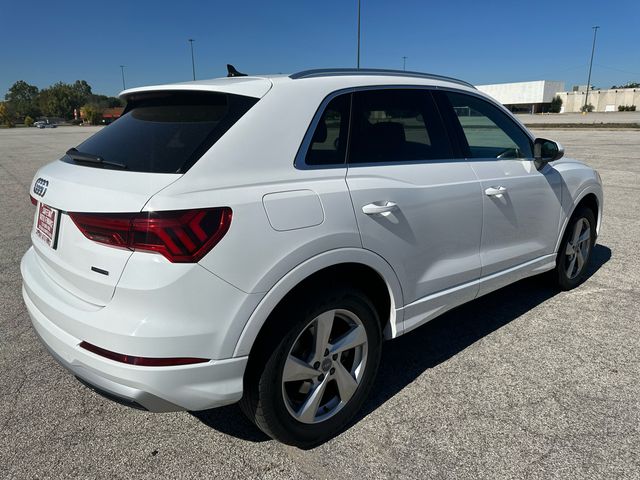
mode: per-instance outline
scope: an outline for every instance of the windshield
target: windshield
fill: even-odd
[[[257,98],[221,93],[197,92],[154,92],[147,94],[140,94],[129,101],[122,117],[77,146],[75,151],[86,156],[100,157],[105,161],[95,162],[82,162],[77,155],[64,155],[63,161],[96,168],[113,168],[119,164],[129,171],[161,173],[184,173],[240,118],[257,102]]]

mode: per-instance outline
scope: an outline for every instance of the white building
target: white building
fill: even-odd
[[[565,83],[560,81],[540,80],[536,81],[482,85],[475,86],[481,91],[491,96],[514,112],[523,113],[541,113],[549,111],[551,101],[558,92],[564,91]]]
[[[640,88],[599,89],[595,90],[590,89],[587,98],[586,87],[567,92],[557,92],[563,101],[561,112],[565,113],[580,112],[583,105],[587,102],[593,106],[595,112],[613,112],[618,111],[619,106],[635,106],[637,110],[640,110]]]

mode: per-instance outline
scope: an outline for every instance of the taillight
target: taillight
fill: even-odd
[[[174,357],[170,358],[154,357],[144,357],[134,356],[112,352],[84,341],[79,344],[79,346],[98,355],[115,361],[132,365],[143,366],[168,366],[187,365],[208,362],[208,359],[188,357]]]
[[[228,230],[231,222],[232,210],[228,207],[202,209],[117,214],[89,213],[69,213],[70,217],[85,236],[94,241],[116,247],[127,248],[133,250],[152,251],[164,255],[170,262],[183,263],[197,262],[205,255],[221,240]]]
[[[38,201],[37,200],[36,198],[31,195],[30,196],[31,204],[35,206],[37,206]]]

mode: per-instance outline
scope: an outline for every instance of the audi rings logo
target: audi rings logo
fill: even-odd
[[[45,179],[40,177],[36,181],[33,188],[34,193],[39,196],[42,197],[46,194],[47,188],[49,184],[48,180]]]

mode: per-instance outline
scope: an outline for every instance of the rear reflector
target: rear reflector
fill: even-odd
[[[228,230],[231,222],[232,212],[229,207],[187,210],[115,214],[91,213],[69,213],[70,217],[83,234],[91,240],[111,246],[160,253],[170,261],[176,263],[190,263],[199,261],[221,240]]]
[[[99,347],[84,341],[80,343],[80,347],[81,347],[98,355],[115,361],[132,365],[143,366],[159,366],[171,366],[195,364],[208,362],[208,359],[184,357],[170,358],[166,358],[140,357],[116,353]]]

